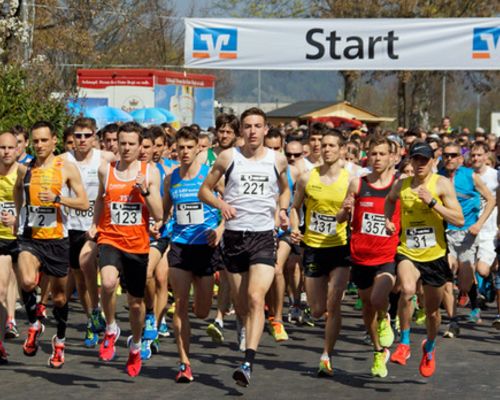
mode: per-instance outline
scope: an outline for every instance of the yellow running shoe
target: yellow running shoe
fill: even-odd
[[[176,302],[172,303],[170,307],[168,308],[166,312],[168,317],[172,318],[175,312],[175,303]]]
[[[390,318],[388,314],[384,319],[378,321],[377,332],[379,339],[380,345],[385,348],[389,348],[393,344],[395,336],[390,323]]]
[[[282,322],[274,321],[273,320],[270,324],[272,327],[272,335],[277,343],[278,342],[279,342],[288,340],[289,338],[287,333]]]
[[[317,376],[320,377],[329,377],[333,376],[334,372],[331,363],[330,359],[326,360],[327,359],[320,359],[319,367],[318,369]]]
[[[415,323],[419,326],[425,325],[426,318],[425,309],[423,308],[417,308],[415,314]]]
[[[372,376],[384,378],[388,375],[388,371],[386,365],[388,360],[390,356],[390,353],[388,349],[383,349],[385,350],[381,352],[375,351],[374,354],[373,364],[371,370]]]

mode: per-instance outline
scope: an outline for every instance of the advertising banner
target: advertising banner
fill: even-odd
[[[500,70],[500,18],[404,19],[189,19],[185,19],[185,67],[197,68],[288,70]]]

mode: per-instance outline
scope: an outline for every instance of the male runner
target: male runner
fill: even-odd
[[[18,163],[16,162],[17,150],[17,138],[11,133],[5,132],[0,134],[0,364],[7,363],[7,354],[2,342],[5,335],[7,326],[5,325],[8,309],[9,284],[15,277],[13,263],[17,263],[18,251],[16,237],[13,231],[15,222],[15,207],[13,195],[14,184],[17,178]],[[15,296],[13,300],[15,303]]]
[[[226,222],[222,245],[223,255],[228,272],[231,290],[234,295],[236,312],[245,322],[246,332],[246,346],[244,362],[233,372],[233,377],[238,384],[245,386],[249,384],[253,362],[262,333],[265,320],[264,310],[265,296],[273,281],[276,247],[274,231],[276,203],[279,194],[280,224],[285,230],[288,225],[287,209],[289,205],[290,195],[286,173],[286,159],[282,155],[264,147],[264,138],[267,132],[267,121],[265,113],[257,108],[251,108],[241,113],[241,133],[245,143],[242,148],[227,149],[220,154],[200,189],[199,196],[200,200],[209,205],[220,209]],[[222,176],[225,176],[225,188],[223,200],[215,196],[213,191]]]
[[[30,163],[34,157],[26,152],[29,145],[29,132],[23,127],[18,125],[11,129],[12,133],[16,136],[17,140],[17,161],[21,164],[26,165]]]
[[[147,163],[138,161],[142,139],[142,129],[138,124],[130,122],[121,126],[118,131],[118,146],[119,160],[99,167],[99,190],[95,205],[94,221],[90,231],[90,238],[95,237],[97,227],[98,236],[99,266],[102,280],[101,299],[106,320],[106,329],[104,338],[100,345],[99,358],[104,361],[112,361],[116,355],[115,343],[121,333],[115,319],[115,310],[116,306],[115,293],[121,274],[127,289],[127,296],[132,334],[128,339],[129,353],[126,369],[129,376],[138,376],[142,365],[140,353],[142,328],[145,315],[144,304],[144,295],[147,275],[148,255],[150,247],[149,236],[149,213],[156,222],[153,230],[158,231],[162,216],[161,198],[159,190],[160,179],[158,170],[150,167]]]
[[[99,134],[101,135],[102,141],[104,144],[104,150],[111,152],[117,156],[118,156],[118,140],[117,138],[119,126],[113,123],[105,126],[100,130]]]
[[[176,132],[177,148],[181,165],[166,178],[165,185],[164,207],[166,219],[173,205],[173,224],[171,240],[171,248],[168,254],[170,269],[170,280],[174,294],[176,307],[173,318],[174,329],[179,356],[179,369],[176,378],[177,383],[193,381],[189,357],[190,338],[189,307],[190,288],[193,284],[194,295],[193,310],[197,318],[206,318],[210,310],[212,300],[214,279],[214,272],[221,267],[222,262],[218,245],[222,236],[223,228],[218,210],[201,202],[198,197],[198,192],[201,185],[208,173],[209,167],[196,161],[198,136],[191,128],[185,127]]]
[[[20,253],[18,260],[18,279],[30,326],[23,348],[24,354],[28,356],[34,356],[38,349],[39,336],[44,332],[44,326],[36,317],[36,297],[34,291],[37,281],[37,275],[40,269],[49,278],[54,306],[53,314],[57,322],[57,333],[52,339],[52,354],[49,359],[49,367],[61,368],[64,363],[65,335],[68,317],[68,304],[65,291],[68,271],[69,249],[66,215],[62,207],[84,211],[90,207],[77,167],[72,163],[54,154],[57,143],[57,135],[51,123],[39,120],[31,129],[31,140],[36,156],[27,167],[20,164],[14,191],[17,221],[15,226],[19,226],[21,207],[23,211],[23,223],[18,240]],[[62,191],[66,186],[74,193],[73,197],[62,196]]]
[[[80,173],[85,191],[89,200],[89,209],[85,211],[70,209],[68,220],[68,230],[70,250],[69,262],[83,309],[88,319],[84,341],[85,347],[93,347],[97,344],[99,333],[103,331],[105,323],[99,305],[96,272],[96,242],[89,240],[88,232],[92,224],[95,203],[97,196],[99,182],[98,177],[98,169],[101,163],[107,164],[115,159],[114,153],[94,149],[93,145],[96,131],[95,120],[91,118],[79,118],[74,122],[72,133],[75,140],[75,149],[65,153],[61,156],[76,165]],[[80,257],[81,252],[84,258],[84,268],[81,268]],[[68,289],[65,295],[69,298],[71,294]]]
[[[400,243],[397,249],[396,261],[397,265],[397,276],[401,290],[399,305],[399,314],[401,330],[400,342],[390,361],[404,365],[410,356],[410,326],[412,311],[412,299],[416,292],[417,281],[421,279],[423,285],[426,317],[427,337],[422,346],[423,354],[419,369],[421,376],[430,377],[435,372],[435,342],[441,319],[439,308],[443,298],[445,284],[453,279],[446,257],[447,252],[444,221],[460,226],[465,222],[452,184],[448,179],[432,173],[434,152],[428,143],[417,141],[411,147],[409,152],[415,175],[398,181],[387,195],[385,206],[386,228],[390,234],[397,232],[394,215],[398,198],[401,206],[401,226]]]
[[[344,166],[340,155],[345,141],[337,130],[324,131],[321,141],[321,154],[322,164],[299,178],[296,189],[291,215],[292,238],[296,244],[303,238],[304,246],[303,264],[307,297],[314,318],[319,318],[326,314],[325,335],[323,351],[319,363],[318,376],[333,376],[331,357],[341,326],[341,301],[349,279],[348,255],[349,249],[347,242],[347,222],[338,223],[335,216],[341,207],[347,192],[350,176]],[[299,229],[299,213],[304,203],[306,207],[305,222],[305,232],[303,236]]]
[[[394,334],[391,328],[387,315],[389,295],[395,283],[395,264],[394,259],[399,239],[398,235],[400,222],[399,217],[399,202],[397,202],[393,220],[397,231],[391,235],[387,234],[385,227],[384,208],[385,199],[395,181],[391,143],[388,139],[380,137],[371,140],[368,156],[368,162],[372,169],[371,173],[361,178],[355,178],[350,182],[348,192],[342,208],[337,215],[337,223],[341,223],[349,219],[352,212],[350,245],[352,268],[352,278],[358,289],[359,296],[362,300],[362,309],[365,326],[369,333],[374,347],[374,357],[371,372],[373,376],[386,377],[388,373],[386,365],[390,355],[388,349],[394,341]]]
[[[315,166],[321,165],[322,161],[321,157],[322,149],[322,138],[324,134],[328,131],[328,127],[324,124],[319,122],[316,122],[311,125],[309,132],[309,139],[310,153],[307,159],[310,162]]]

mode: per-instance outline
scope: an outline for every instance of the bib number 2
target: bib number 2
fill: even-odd
[[[57,225],[57,217],[56,208],[52,207],[29,206],[29,213],[28,226],[35,228],[55,228]]]

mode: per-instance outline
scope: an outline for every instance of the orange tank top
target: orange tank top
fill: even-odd
[[[60,204],[56,204],[51,202],[42,202],[39,198],[39,193],[47,190],[57,195],[61,195],[63,186],[62,169],[64,162],[60,156],[55,156],[49,166],[35,166],[36,158],[29,164],[24,180],[25,210],[25,219],[23,231],[23,236],[28,238],[45,240],[50,239],[62,239],[67,237],[66,220],[66,216]]]
[[[106,175],[104,198],[104,208],[98,224],[98,244],[108,244],[121,250],[128,253],[141,254],[145,254],[149,253],[150,244],[149,237],[149,214],[145,200],[141,193],[140,189],[135,186],[135,177],[129,180],[125,180],[118,177],[116,173],[118,162],[116,161],[108,165],[108,169]],[[148,176],[148,163],[141,162],[141,172],[144,176]]]

